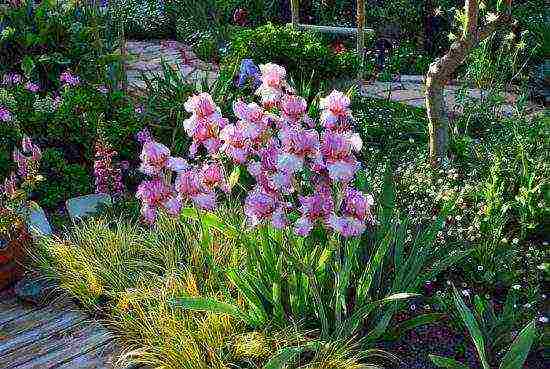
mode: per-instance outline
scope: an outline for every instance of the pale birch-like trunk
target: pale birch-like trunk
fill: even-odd
[[[444,90],[449,80],[464,61],[472,49],[480,42],[492,34],[502,25],[506,24],[510,19],[510,9],[512,0],[505,0],[506,12],[500,12],[495,19],[483,27],[478,27],[479,5],[479,0],[466,0],[465,7],[466,20],[461,38],[454,42],[447,53],[430,65],[426,78],[426,105],[429,124],[429,143],[430,161],[435,165],[442,165],[447,159],[447,153],[449,142],[449,122],[444,95]]]
[[[299,0],[291,0],[291,22],[294,27],[297,27],[299,23]]]
[[[365,26],[365,0],[357,0],[357,53],[361,61],[359,69],[357,79],[358,77],[358,83],[361,84],[363,77],[363,63],[365,43],[365,38],[364,34]]]

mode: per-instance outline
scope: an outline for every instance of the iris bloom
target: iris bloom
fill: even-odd
[[[245,203],[245,214],[247,217],[249,224],[254,227],[265,221],[270,221],[275,228],[283,228],[286,224],[286,218],[284,208],[283,206],[277,197],[266,193],[258,189],[257,189],[248,194]]]
[[[147,222],[152,223],[156,220],[158,209],[161,208],[165,209],[169,214],[175,214],[178,206],[177,205],[178,202],[172,189],[160,178],[152,178],[154,179],[144,181],[140,184],[135,195],[142,203],[141,212]]]
[[[221,151],[225,152],[235,163],[240,164],[245,164],[247,161],[250,154],[250,142],[245,135],[244,131],[235,125],[228,125],[220,132],[220,137],[223,142],[223,147],[222,145]]]
[[[222,118],[219,107],[216,106],[211,96],[207,93],[201,93],[201,94],[190,97],[184,105],[187,112],[192,113],[191,117],[184,121],[183,125],[186,132],[193,140],[190,150],[191,157],[195,156],[201,146],[205,147],[209,154],[216,154],[221,145],[221,141],[219,137],[220,130],[224,128],[228,123],[227,119]]]
[[[350,99],[340,91],[334,90],[326,97],[320,100],[320,108],[322,111],[320,119],[323,126],[327,129],[332,130],[344,131],[350,129],[351,112],[350,108]]]
[[[334,210],[334,203],[329,188],[323,187],[318,187],[313,195],[309,196],[299,196],[301,206],[300,210],[301,216],[296,222],[294,227],[295,233],[301,236],[307,236],[311,231],[315,222],[320,220],[327,224],[330,216]]]
[[[170,150],[164,145],[160,143],[156,142],[152,140],[148,140],[148,141],[144,143],[141,155],[140,156],[141,162],[140,170],[147,175],[156,176],[160,175],[163,169],[167,167],[169,163],[170,157]]]

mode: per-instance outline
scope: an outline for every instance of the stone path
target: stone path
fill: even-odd
[[[57,298],[47,303],[37,304],[27,304],[16,298],[10,290],[0,292],[0,369],[111,369],[115,367],[114,363],[117,351],[113,336],[98,323],[90,319],[83,313],[68,299]]]
[[[425,88],[423,76],[403,75],[398,82],[376,82],[364,85],[361,92],[363,96],[385,99],[406,104],[415,107],[425,107]],[[448,85],[444,92],[448,111],[452,114],[461,114],[463,109],[459,102],[458,91],[458,86]],[[503,97],[503,101],[498,108],[498,113],[505,116],[510,116],[515,112],[518,99],[517,95],[510,93],[506,93]],[[486,92],[478,89],[468,89],[466,93],[469,98],[480,100]],[[528,114],[539,111],[541,107],[531,104],[527,108]]]
[[[142,78],[142,73],[149,77],[162,74],[162,61],[166,62],[171,68],[179,73],[182,78],[191,83],[199,84],[206,80],[211,87],[218,75],[218,67],[198,59],[190,47],[180,42],[168,40],[159,41],[127,41],[126,48],[131,60],[127,63],[127,73],[129,90],[132,94],[143,95],[146,91],[146,85]],[[402,75],[397,82],[376,82],[365,85],[361,90],[362,95],[375,98],[386,99],[416,107],[425,107],[424,90],[424,76],[412,75]],[[446,88],[444,92],[447,104],[447,108],[450,114],[461,114],[462,108],[458,102],[457,87],[451,85]],[[505,93],[504,100],[497,110],[501,115],[508,116],[514,114],[517,96],[511,93]],[[466,94],[473,99],[480,99],[484,91],[477,89],[469,89]],[[528,114],[541,110],[535,105],[530,105],[527,110]]]
[[[206,79],[210,87],[217,78],[218,72],[217,66],[202,61],[197,58],[190,47],[180,42],[168,40],[154,40],[150,41],[127,41],[126,46],[126,51],[130,59],[126,66],[129,91],[134,94],[141,95],[146,91],[146,83],[143,81],[142,74],[149,78],[162,75],[162,63],[165,63],[187,81],[197,84]]]

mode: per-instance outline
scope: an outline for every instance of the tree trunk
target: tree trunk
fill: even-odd
[[[363,66],[365,43],[364,31],[365,27],[365,0],[357,0],[357,53],[360,61],[360,65],[358,73],[358,81],[360,84],[363,77]]]
[[[294,27],[297,27],[299,23],[299,0],[291,0],[291,22]]]
[[[466,20],[461,38],[453,43],[446,54],[431,64],[426,77],[426,105],[429,124],[429,144],[430,160],[433,165],[441,165],[446,162],[449,139],[449,119],[447,114],[444,93],[445,87],[449,80],[463,62],[472,48],[495,32],[500,26],[507,23],[510,19],[511,0],[505,0],[506,13],[501,11],[495,19],[484,27],[478,28],[479,0],[466,0],[465,7]]]
[[[447,54],[430,65],[426,79],[426,102],[427,114],[429,122],[429,143],[430,161],[434,164],[442,164],[446,161],[449,138],[449,120],[446,108],[444,90],[447,83],[456,70],[462,63],[466,57],[472,46],[471,40],[460,40],[453,44]]]

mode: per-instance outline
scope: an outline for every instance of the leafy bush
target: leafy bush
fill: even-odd
[[[314,74],[317,81],[327,80],[356,75],[359,64],[357,56],[350,51],[339,54],[335,54],[319,35],[309,32],[300,31],[288,26],[280,26],[269,24],[255,29],[246,29],[238,31],[231,38],[228,55],[223,61],[224,66],[230,70],[234,70],[240,63],[242,59],[252,59],[255,63],[260,64],[271,62],[285,66],[290,76],[295,80],[308,80]]]
[[[55,208],[68,198],[92,192],[91,181],[94,147],[98,126],[103,126],[107,139],[113,146],[119,148],[120,160],[134,160],[137,154],[137,147],[134,141],[135,134],[143,127],[144,121],[139,119],[131,102],[121,92],[107,93],[100,92],[97,87],[82,81],[78,86],[70,87],[66,85],[60,88],[55,95],[43,92],[32,92],[25,87],[26,83],[22,82],[1,88],[0,106],[6,101],[13,101],[8,104],[13,121],[1,124],[0,155],[7,156],[23,133],[33,137],[42,147],[51,149],[46,151],[43,165],[50,180],[42,184],[37,191],[38,202],[49,209]],[[7,176],[11,168],[2,162],[0,177]]]
[[[62,70],[70,68],[81,76],[97,78],[97,59],[102,51],[100,40],[105,36],[105,29],[99,26],[102,21],[102,15],[93,11],[87,6],[77,8],[64,6],[63,2],[43,1],[36,5],[34,1],[26,0],[19,6],[0,8],[0,27],[2,31],[0,38],[0,73],[17,70],[35,78],[44,87],[49,88]]]
[[[154,0],[116,0],[108,2],[109,11],[114,23],[122,26],[126,35],[131,38],[159,38],[168,37],[174,34],[174,29],[168,9],[170,9],[170,1]]]
[[[70,164],[64,157],[63,150],[50,148],[44,151],[43,160],[41,168],[46,180],[40,183],[33,195],[41,205],[48,209],[55,209],[67,199],[73,197],[89,194],[93,192],[92,180],[89,171],[86,167],[79,164]]]

